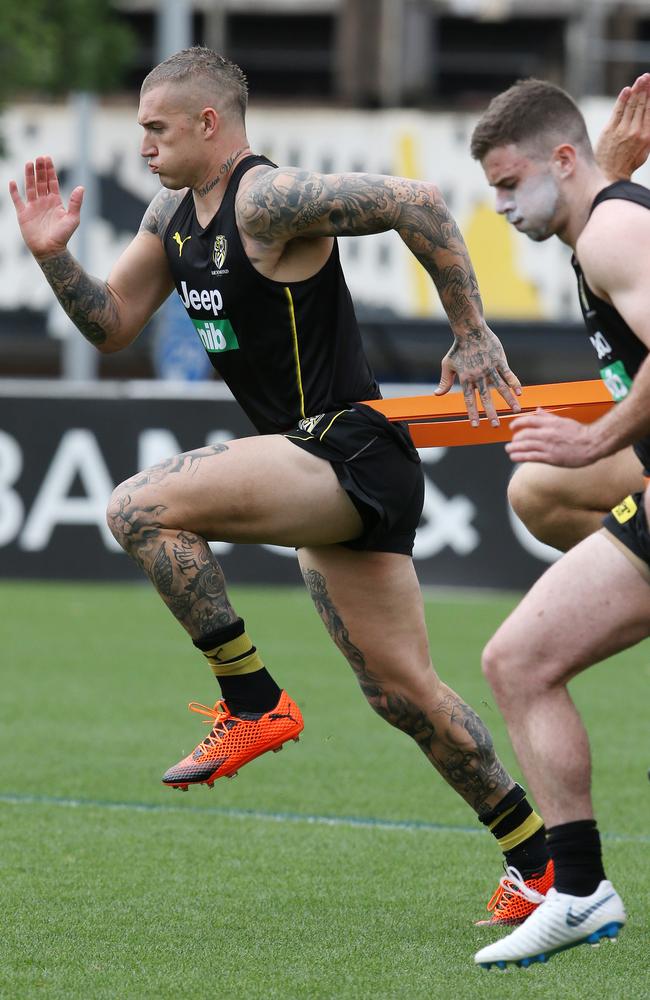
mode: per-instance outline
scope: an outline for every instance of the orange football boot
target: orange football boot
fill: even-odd
[[[189,785],[206,784],[211,788],[215,780],[221,777],[234,777],[240,767],[268,751],[278,752],[290,738],[297,742],[304,727],[303,719],[299,707],[283,690],[275,708],[265,713],[253,713],[243,712],[237,715],[231,713],[223,700],[218,701],[212,709],[195,702],[189,704],[190,710],[207,716],[215,722],[210,733],[191,753],[167,771],[162,778],[164,784],[187,791]]]
[[[499,884],[487,905],[487,910],[492,914],[490,918],[476,921],[476,926],[513,926],[521,923],[539,906],[539,899],[534,901],[535,894],[546,895],[554,881],[554,868],[553,861],[549,860],[544,870],[523,878],[516,868],[505,866],[506,874],[501,877]]]

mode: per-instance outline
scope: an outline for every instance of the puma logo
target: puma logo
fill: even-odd
[[[191,239],[191,235],[183,239],[178,231],[174,232],[173,240],[179,245],[179,257],[181,257],[184,243]]]

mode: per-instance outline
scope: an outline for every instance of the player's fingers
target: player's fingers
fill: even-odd
[[[647,87],[650,80],[650,74],[644,73],[637,77],[631,87],[624,88],[632,93],[637,94],[643,92]]]
[[[540,422],[535,413],[531,412],[530,413],[520,414],[513,419],[510,424],[513,433],[538,426]]]
[[[47,181],[47,170],[44,157],[37,157],[35,163],[35,173],[36,193],[38,197],[44,197],[48,194]]]
[[[52,160],[50,157],[46,157],[46,162],[47,184],[49,192],[54,194],[59,195],[59,188],[58,177]]]
[[[521,383],[515,374],[510,369],[506,368],[499,371],[495,369],[491,375],[493,385],[513,412],[517,413],[521,411],[521,407],[515,396],[521,395]]]
[[[530,450],[520,449],[516,447],[512,447],[512,443],[506,446],[506,452],[514,463],[521,463],[529,461],[549,464],[553,464],[549,455],[544,451],[532,449]]]
[[[646,103],[646,97],[645,92],[640,92],[631,98],[629,102],[630,108],[630,120],[632,131],[640,130],[644,118]]]
[[[20,195],[18,187],[15,181],[11,180],[9,183],[9,192],[16,211],[20,211],[25,207],[22,199]]]
[[[34,167],[34,163],[30,161],[25,164],[25,197],[27,202],[34,201],[36,198],[36,185]]]
[[[78,186],[71,193],[68,206],[68,213],[76,217],[79,217],[84,194],[84,187]]]
[[[516,395],[520,395],[522,390],[521,382],[514,372],[507,367],[501,367],[499,371],[502,376],[510,388],[514,391]]]
[[[438,386],[433,395],[441,395],[447,393],[452,387],[455,381],[456,373],[448,359],[443,358],[441,365],[441,372]]]
[[[633,89],[626,85],[621,91],[618,96],[611,114],[609,122],[607,127],[612,128],[616,128],[620,123],[624,115]]]
[[[492,426],[499,426],[499,420],[490,390],[490,382],[485,378],[480,378],[477,382],[477,387],[482,404],[487,418],[489,419]]]
[[[470,382],[463,382],[462,388],[466,409],[472,426],[478,426],[479,422],[479,417],[475,394],[476,390],[474,383]]]

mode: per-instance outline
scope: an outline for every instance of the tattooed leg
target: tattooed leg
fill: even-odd
[[[164,526],[164,518],[167,508],[164,504],[146,504],[147,487],[160,485],[167,477],[185,473],[192,474],[203,459],[227,450],[227,445],[219,444],[171,458],[129,480],[115,491],[108,512],[108,523],[115,538],[147,575],[170,610],[195,641],[236,620],[237,616],[227,597],[223,573],[206,540],[195,533]]]
[[[439,681],[431,666],[428,703],[425,707],[415,701],[408,684],[383,680],[370,664],[368,655],[352,638],[341,613],[330,596],[325,576],[314,568],[303,565],[303,576],[316,608],[331,638],[352,666],[365,697],[374,710],[392,725],[411,736],[443,778],[464,798],[480,817],[488,813],[514,784],[496,756],[490,734],[475,712],[450,689]]]

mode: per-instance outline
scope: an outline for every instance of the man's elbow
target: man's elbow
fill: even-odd
[[[97,336],[92,338],[91,342],[101,354],[112,354],[122,350],[129,346],[136,338],[141,330],[134,329],[132,330],[121,330],[117,332],[109,333],[104,332],[102,336]]]

